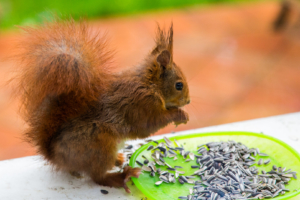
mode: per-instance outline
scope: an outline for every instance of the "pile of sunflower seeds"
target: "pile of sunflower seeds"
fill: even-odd
[[[270,161],[267,154],[261,153],[258,148],[249,148],[241,143],[233,141],[223,142],[212,142],[204,144],[198,146],[197,155],[184,149],[183,145],[180,145],[178,141],[174,140],[175,146],[168,138],[164,138],[165,142],[159,143],[153,140],[157,145],[150,145],[147,150],[153,152],[151,156],[153,160],[150,160],[143,155],[144,161],[135,161],[141,166],[143,171],[149,172],[151,177],[158,176],[160,180],[155,185],[174,183],[177,181],[182,184],[190,184],[194,186],[190,190],[190,195],[177,197],[180,199],[197,200],[233,200],[273,198],[279,195],[283,195],[290,190],[284,187],[293,178],[297,179],[296,172],[280,167],[273,165],[272,170],[268,172],[264,171],[259,175],[259,169],[253,166],[256,162],[255,156],[266,157],[267,159],[261,159],[256,163],[259,165],[268,165]],[[190,165],[197,170],[191,175],[182,175],[186,173],[180,169],[180,166],[170,166],[164,159],[168,157],[176,161],[180,155],[187,162],[196,160],[197,165]],[[167,172],[155,166],[167,166]],[[198,178],[198,181],[192,180]]]

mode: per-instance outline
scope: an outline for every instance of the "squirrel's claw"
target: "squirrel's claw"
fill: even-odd
[[[129,180],[131,177],[135,177],[138,178],[141,173],[141,169],[139,168],[132,168],[128,166],[127,165],[124,169],[123,173],[125,174],[124,182],[123,187],[127,193],[130,193],[131,192],[127,185],[126,184]]]
[[[138,178],[141,173],[141,169],[136,167],[137,168],[132,168],[128,166],[127,165],[124,169],[123,173],[126,174],[124,181],[125,183],[129,181],[130,177],[134,177]]]
[[[131,193],[131,192],[127,185],[126,184],[125,182],[123,186],[123,187],[127,193]]]

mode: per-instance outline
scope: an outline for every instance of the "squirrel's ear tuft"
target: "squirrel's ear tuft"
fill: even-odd
[[[159,52],[164,50],[167,49],[171,55],[171,59],[172,58],[173,48],[173,23],[171,23],[171,25],[168,31],[168,33],[165,29],[161,29],[159,25],[157,25],[157,31],[155,40],[156,44],[155,48],[152,50],[151,54],[154,55],[159,53]]]
[[[165,68],[163,69],[171,68],[172,66],[173,60],[173,25],[172,23],[168,31],[168,33],[165,29],[161,29],[159,25],[157,27],[157,33],[155,41],[156,41],[156,45],[154,49],[152,50],[151,54],[157,57],[156,58],[157,63],[159,63],[161,67]]]
[[[168,33],[168,49],[171,55],[173,54],[173,24],[172,22],[169,30]]]
[[[169,51],[167,50],[162,51],[160,54],[159,54],[157,58],[157,62],[161,64],[159,65],[165,68],[169,68],[167,67],[170,66],[171,55]]]

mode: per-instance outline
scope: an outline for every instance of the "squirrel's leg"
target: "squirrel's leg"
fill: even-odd
[[[91,174],[91,178],[97,183],[100,185],[106,186],[119,188],[122,187],[126,190],[127,193],[130,193],[130,190],[126,184],[126,182],[128,182],[130,178],[130,177],[134,177],[138,178],[141,172],[141,169],[139,168],[132,168],[128,166],[124,168],[123,172],[111,173],[107,173],[103,176],[99,173],[98,172],[94,173]]]
[[[119,165],[124,159],[123,155],[117,153],[117,139],[109,134],[101,133],[98,137],[98,145],[94,147],[97,148],[99,152],[99,156],[90,163],[90,167],[87,171],[93,180],[100,185],[108,186],[113,187],[118,187],[116,188],[123,187],[127,192],[131,192],[125,183],[129,181],[130,177],[138,177],[141,172],[140,168],[125,167],[123,171],[124,172],[112,173],[107,172],[116,164],[117,161]]]
[[[117,158],[115,164],[115,166],[123,166],[121,165],[125,162],[125,158],[123,154],[124,153],[118,153]]]

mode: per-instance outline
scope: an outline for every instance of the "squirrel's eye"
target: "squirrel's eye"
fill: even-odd
[[[177,82],[176,85],[176,89],[178,90],[182,90],[183,88],[183,83],[181,82]]]

